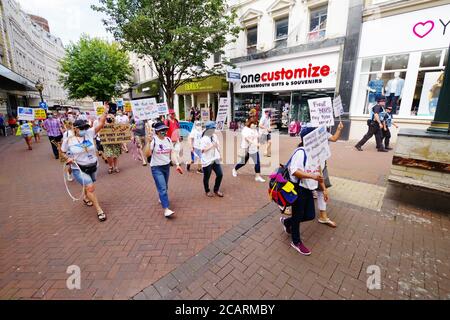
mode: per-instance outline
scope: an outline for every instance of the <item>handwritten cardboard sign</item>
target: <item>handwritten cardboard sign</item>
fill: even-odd
[[[156,100],[155,98],[148,98],[150,99],[134,100],[132,102],[132,109],[135,120],[149,120],[158,118],[159,116]]]
[[[230,106],[230,99],[226,98],[220,98],[219,100],[219,104],[217,113],[216,122],[216,130],[221,131],[224,129],[224,124],[225,124]]]
[[[100,135],[101,143],[105,145],[108,144],[117,144],[126,143],[131,141],[131,130],[130,125],[126,124],[106,124],[103,128],[99,133]]]
[[[34,116],[35,120],[45,120],[47,118],[46,113],[44,109],[38,108],[39,109],[34,109]]]
[[[167,115],[169,112],[168,106],[166,102],[162,102],[164,103],[159,103],[157,104],[157,108],[159,116],[163,115]]]
[[[339,117],[344,114],[344,111],[340,95],[333,100],[333,105],[334,115],[335,117]]]
[[[311,125],[314,127],[327,126],[334,126],[334,122],[332,102],[330,97],[325,98],[321,98],[313,99],[308,100],[309,110],[310,108],[310,113]]]
[[[105,110],[105,108],[103,102],[99,101],[101,102],[93,102],[94,110],[95,111],[97,116],[102,116],[104,114]]]
[[[324,166],[325,161],[331,157],[331,153],[328,140],[329,135],[327,130],[325,126],[321,126],[310,133],[303,138],[303,144],[308,157],[312,163],[318,164]]]

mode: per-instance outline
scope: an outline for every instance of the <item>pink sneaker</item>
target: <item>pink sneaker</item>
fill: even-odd
[[[303,243],[300,243],[296,245],[293,243],[291,243],[291,246],[295,249],[301,254],[307,256],[308,256],[312,253],[311,252],[308,248],[303,245]]]

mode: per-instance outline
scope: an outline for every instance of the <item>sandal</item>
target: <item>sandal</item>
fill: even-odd
[[[207,195],[205,196],[210,197],[214,197],[214,194],[211,192],[209,192],[205,194]]]
[[[103,212],[98,212],[97,215],[98,215],[98,219],[102,222],[106,220],[107,218],[104,212],[102,211]]]
[[[219,191],[214,193],[219,197],[224,197],[224,194],[221,192]]]
[[[331,220],[328,218],[325,220],[318,219],[318,222],[322,224],[328,225],[330,227],[335,228],[337,227],[336,223]]]
[[[90,207],[94,205],[93,204],[92,201],[84,199],[83,200],[84,204]]]
[[[109,174],[112,174],[113,172],[113,168],[109,168],[108,171]]]

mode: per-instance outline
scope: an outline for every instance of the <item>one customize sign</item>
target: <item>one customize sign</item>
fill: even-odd
[[[180,132],[181,136],[185,137],[189,135],[193,128],[193,123],[191,122],[185,121],[181,121],[179,122],[180,128]]]
[[[44,109],[38,108],[39,109],[34,109],[34,119],[37,120],[45,120],[47,118],[46,113]]]
[[[94,110],[95,111],[97,116],[102,116],[104,114],[105,110],[103,102],[99,101],[100,102],[93,102]]]
[[[229,108],[230,108],[230,99],[226,98],[220,98],[219,100],[219,104],[217,113],[216,122],[216,130],[221,131],[224,129],[224,125],[226,121]]]
[[[344,111],[340,95],[333,100],[333,104],[334,116],[335,118],[339,117],[344,114]]]
[[[317,164],[324,166],[324,162],[331,157],[331,153],[328,140],[329,135],[327,130],[325,126],[321,126],[310,133],[303,138],[303,144],[306,152],[311,162]]]
[[[162,102],[164,103],[158,103],[157,106],[158,114],[159,116],[163,115],[167,115],[169,112],[168,106],[166,102]]]
[[[203,122],[211,121],[210,120],[210,112],[209,108],[202,108],[201,111],[201,118]]]
[[[126,124],[106,124],[103,128],[99,133],[100,135],[101,143],[105,145],[108,144],[117,144],[126,143],[131,141],[131,130],[130,125]]]
[[[311,125],[314,127],[327,126],[334,126],[334,122],[332,102],[330,97],[325,98],[321,98],[313,99],[308,100],[308,105],[309,105]]]
[[[159,117],[156,100],[155,98],[150,98],[148,99],[136,100],[132,101],[132,107],[133,115],[135,120],[147,120],[154,119]]]
[[[34,110],[33,108],[23,107],[18,107],[17,110],[18,120],[21,120],[30,121],[34,120]]]

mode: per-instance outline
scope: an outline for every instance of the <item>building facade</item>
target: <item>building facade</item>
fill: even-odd
[[[67,95],[62,86],[58,83],[59,73],[58,69],[59,65],[58,61],[65,56],[64,47],[60,39],[49,33],[45,24],[46,20],[35,16],[31,17],[21,9],[20,5],[15,0],[0,0],[1,15],[0,32],[2,47],[2,72],[0,76],[10,83],[0,88],[1,107],[10,114],[15,112],[16,108],[21,105],[36,106],[40,103],[40,96],[34,86],[39,80],[44,83],[43,98],[49,106],[67,104]]]
[[[361,136],[367,129],[365,122],[374,103],[375,95],[384,94],[387,98],[387,104],[391,105],[395,113],[394,118],[399,122],[401,127],[424,129],[428,128],[434,117],[444,76],[444,71],[448,63],[450,36],[450,1],[433,1],[425,0],[401,1],[369,0],[364,3],[363,21],[350,110],[352,124],[351,137],[356,138]]]
[[[308,99],[324,97],[334,97],[339,91],[339,86],[343,75],[342,64],[347,59],[352,59],[351,55],[344,56],[351,3],[349,0],[311,0],[305,1],[283,0],[256,0],[252,1],[229,1],[231,7],[236,9],[239,17],[239,23],[242,29],[235,44],[227,49],[226,53],[241,71],[241,82],[234,85],[233,94],[232,118],[236,122],[244,122],[250,109],[256,109],[258,113],[263,109],[271,108],[273,116],[272,123],[282,130],[286,130],[291,121],[309,122]]]

